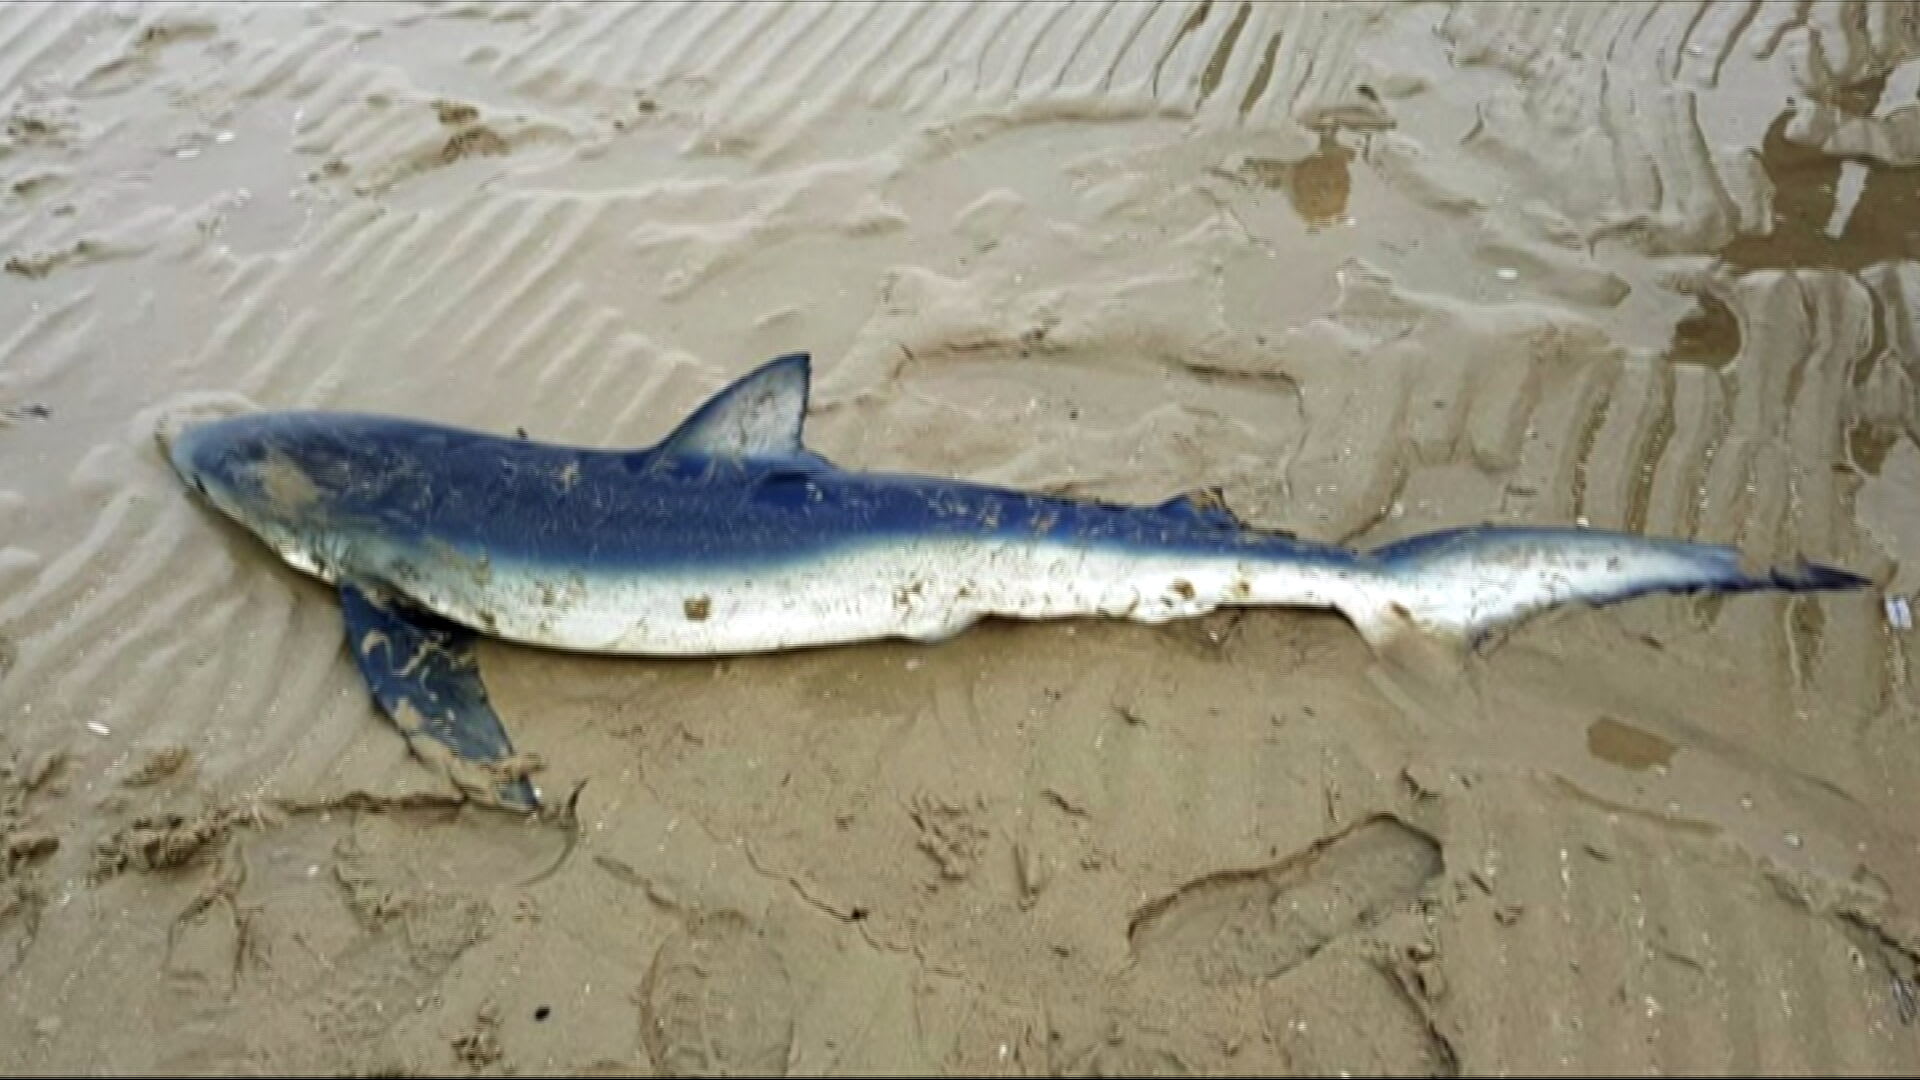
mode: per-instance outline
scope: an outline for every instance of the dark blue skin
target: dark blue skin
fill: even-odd
[[[251,501],[260,498],[257,465],[269,448],[298,466],[322,497],[287,524],[372,533],[407,544],[434,539],[469,554],[570,569],[647,570],[718,564],[751,566],[802,560],[855,543],[943,535],[995,535],[1103,547],[1353,561],[1351,552],[1244,527],[1222,508],[1190,496],[1147,508],[1059,498],[919,476],[845,471],[812,454],[792,458],[734,459],[670,455],[659,450],[609,451],[557,446],[386,417],[335,413],[281,413],[235,417],[195,430],[189,467]]]
[[[1184,495],[1155,506],[1129,506],[1053,497],[918,475],[847,471],[808,451],[777,458],[733,458],[677,454],[669,443],[642,450],[612,451],[554,445],[377,415],[290,412],[234,417],[197,429],[174,452],[189,456],[181,465],[253,502],[261,501],[256,465],[271,450],[298,466],[321,496],[308,509],[291,511],[290,528],[376,536],[412,547],[434,540],[469,556],[578,571],[648,571],[719,565],[748,568],[795,563],[858,544],[944,535],[999,536],[1099,548],[1206,555],[1234,554],[1332,565],[1389,568],[1492,538],[1548,541],[1609,536],[1600,530],[1472,527],[1423,534],[1364,553],[1244,526],[1211,495]],[[1865,581],[1843,571],[1817,566],[1745,576],[1732,549],[1631,537],[1636,543],[1680,543],[1702,554],[1719,553],[1724,568],[1697,586],[1726,590],[1854,587]],[[1666,584],[1614,596],[1673,590]]]

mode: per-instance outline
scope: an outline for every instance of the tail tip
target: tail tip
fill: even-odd
[[[1776,585],[1797,590],[1841,590],[1865,588],[1873,584],[1872,580],[1849,571],[1821,564],[1804,562],[1797,566],[1775,570],[1771,576]]]

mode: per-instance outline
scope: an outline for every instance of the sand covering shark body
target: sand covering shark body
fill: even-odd
[[[578,449],[376,415],[323,412],[255,413],[162,428],[161,439],[180,477],[296,567],[338,586],[351,648],[373,694],[418,750],[452,764],[499,765],[512,751],[474,662],[476,634],[574,651],[661,656],[738,654],[893,637],[938,641],[987,616],[1031,619],[1103,615],[1156,623],[1238,604],[1337,608],[1376,648],[1407,632],[1471,641],[1566,601],[1604,604],[1652,592],[1835,589],[1866,584],[1848,572],[1810,564],[1750,572],[1730,547],[1583,529],[1477,527],[1426,534],[1363,553],[1245,526],[1211,495],[1185,495],[1148,507],[1054,497],[922,476],[846,471],[803,448],[810,365],[804,353],[769,362],[718,393],[655,447],[633,450]],[[525,777],[467,778],[461,786],[520,808],[537,805]]]

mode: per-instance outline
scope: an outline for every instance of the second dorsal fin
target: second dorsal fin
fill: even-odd
[[[1167,500],[1156,508],[1164,513],[1191,518],[1208,525],[1220,528],[1244,528],[1243,524],[1226,505],[1222,491],[1218,488],[1206,489],[1184,493]]]
[[[810,355],[803,352],[783,356],[762,365],[718,392],[686,418],[657,448],[662,455],[735,459],[795,457],[804,453],[802,438],[810,384]]]

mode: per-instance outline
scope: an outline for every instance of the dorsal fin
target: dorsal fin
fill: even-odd
[[[1223,492],[1217,487],[1180,494],[1157,506],[1158,511],[1172,515],[1189,517],[1211,526],[1222,528],[1244,528],[1244,524],[1225,504]]]
[[[727,386],[694,411],[657,449],[664,457],[689,456],[732,459],[793,457],[803,454],[802,432],[808,401],[810,377],[810,356],[804,352],[782,356],[763,365]]]

